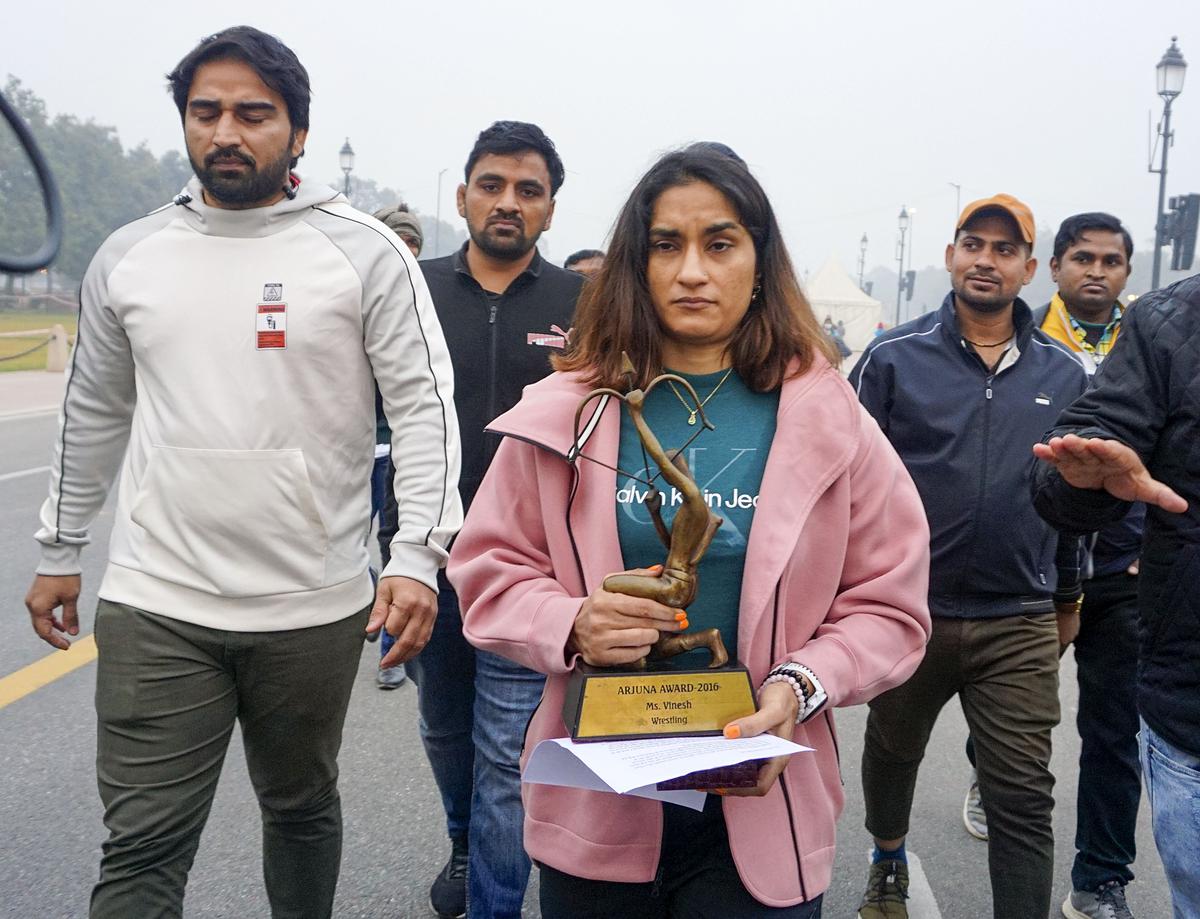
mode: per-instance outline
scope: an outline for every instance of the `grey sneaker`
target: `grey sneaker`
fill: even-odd
[[[870,867],[867,889],[858,910],[858,919],[908,919],[907,905],[909,880],[907,864],[899,861],[886,860],[874,863]]]
[[[1073,890],[1062,906],[1062,915],[1068,919],[1133,919],[1133,915],[1128,906],[1125,897],[1124,886],[1114,880],[1103,885],[1094,892]]]
[[[971,771],[971,782],[963,804],[962,817],[964,825],[968,833],[978,839],[985,841],[989,838],[986,814],[981,803],[981,799],[976,770]]]
[[[403,664],[399,664],[392,667],[381,669],[377,672],[376,681],[377,686],[382,690],[392,690],[397,688],[404,684],[407,678]]]

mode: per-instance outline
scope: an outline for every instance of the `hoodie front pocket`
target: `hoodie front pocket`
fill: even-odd
[[[211,450],[154,446],[131,512],[131,521],[145,531],[139,555],[140,569],[149,575],[209,593],[238,598],[298,592],[323,587],[329,539],[315,501],[302,450]]]

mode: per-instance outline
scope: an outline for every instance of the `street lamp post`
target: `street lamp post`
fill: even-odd
[[[896,305],[896,313],[895,326],[900,324],[901,299],[905,288],[905,238],[910,222],[910,217],[906,206],[903,206],[898,218],[900,233],[897,258],[898,266],[898,281]]]
[[[1177,37],[1173,35],[1171,44],[1156,67],[1157,81],[1157,93],[1164,101],[1163,115],[1159,128],[1159,135],[1162,140],[1162,151],[1160,167],[1156,170],[1151,164],[1149,171],[1160,175],[1155,225],[1155,241],[1151,288],[1159,288],[1162,248],[1165,243],[1165,219],[1164,210],[1168,155],[1173,139],[1170,123],[1171,105],[1182,90],[1187,65],[1176,43]]]
[[[955,218],[957,221],[957,218],[961,212],[961,189],[962,187],[960,183],[952,182],[948,182],[947,184],[956,189],[956,197]]]
[[[437,179],[436,203],[434,258],[440,254],[440,229],[441,223],[440,218],[442,198],[441,191],[443,174],[447,171],[448,167],[444,167],[438,172]]]
[[[345,142],[339,152],[339,165],[345,176],[344,183],[344,193],[348,199],[350,195],[350,175],[354,167],[355,155],[354,151],[347,137]]]
[[[860,290],[863,288],[865,267],[865,261],[868,244],[868,238],[865,231],[860,241],[860,253],[858,265],[859,283]]]

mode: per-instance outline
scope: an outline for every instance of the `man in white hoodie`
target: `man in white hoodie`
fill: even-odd
[[[290,172],[303,152],[308,126],[309,76],[289,48],[257,29],[236,26],[202,41],[168,77],[196,177],[173,203],[114,232],[95,255],[83,282],[79,331],[65,394],[48,498],[41,512],[42,559],[26,601],[37,635],[58,649],[78,634],[79,552],[119,470],[120,492],[97,618],[98,781],[109,833],[91,906],[92,917],[176,916],[235,721],[241,724],[249,772],[262,809],[264,873],[273,916],[324,917],[331,914],[342,847],[336,754],[365,631],[383,627],[396,638],[392,663],[415,655],[429,636],[436,610],[436,573],[462,517],[457,487],[459,448],[448,351],[421,273],[401,240],[329,188],[301,182]],[[391,428],[400,524],[374,602],[366,549],[376,381]]]

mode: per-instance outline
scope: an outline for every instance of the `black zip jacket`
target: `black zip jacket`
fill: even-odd
[[[1200,756],[1200,274],[1140,298],[1126,314],[1118,340],[1094,377],[1094,387],[1063,412],[1052,435],[1069,433],[1115,439],[1129,445],[1143,460],[1152,476],[1178,492],[1190,505],[1182,515],[1149,507],[1139,578],[1140,654],[1138,661],[1139,710],[1151,728],[1174,746]],[[1049,464],[1037,463],[1033,496],[1038,511],[1054,525],[1088,533],[1122,517],[1130,506],[1104,492],[1071,488]]]
[[[1086,551],[1084,569],[1084,578],[1099,577],[1123,573],[1139,558],[1145,521],[1146,509],[1144,504],[1137,501],[1123,518],[1107,525],[1085,540]],[[1049,303],[1033,311],[1033,320],[1038,329],[1042,329],[1049,314]]]
[[[485,291],[469,272],[465,246],[449,256],[420,263],[449,348],[454,374],[454,398],[460,427],[462,463],[460,489],[464,510],[468,509],[501,438],[485,431],[486,424],[519,402],[524,388],[551,373],[549,358],[565,347],[579,293],[586,279],[583,275],[549,264],[536,251],[528,268],[499,296]]]
[[[1054,600],[1079,596],[1079,537],[1058,535],[1038,517],[1028,497],[1033,464],[1031,448],[1088,384],[1081,364],[1063,347],[1034,327],[1029,308],[1019,299],[1013,305],[1017,360],[994,374],[960,337],[952,293],[939,309],[889,331],[873,340],[850,375],[850,383],[902,458],[922,497],[931,528],[930,609],[935,617],[984,618],[1051,612]]]

